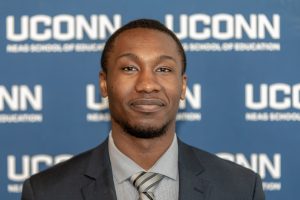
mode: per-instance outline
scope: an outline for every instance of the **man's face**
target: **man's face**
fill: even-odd
[[[182,59],[180,55],[175,41],[167,34],[156,30],[137,28],[124,31],[115,39],[112,50],[108,56],[107,73],[101,72],[100,82],[101,92],[104,97],[108,96],[110,110],[112,118],[112,124],[118,125],[126,132],[136,137],[145,138],[150,138],[157,137],[163,134],[171,128],[175,129],[175,120],[180,98],[184,99],[186,87],[186,74],[182,75],[183,66],[182,65]]]

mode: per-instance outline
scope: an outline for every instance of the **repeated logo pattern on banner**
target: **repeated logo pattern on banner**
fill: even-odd
[[[115,30],[130,20],[140,18],[153,18],[159,20],[176,33],[186,50],[188,61],[188,86],[186,99],[180,103],[180,108],[177,118],[177,134],[183,141],[249,168],[261,175],[267,199],[277,200],[286,199],[296,199],[300,194],[297,188],[299,175],[300,161],[298,154],[300,141],[300,18],[300,4],[297,0],[267,1],[223,1],[219,0],[209,1],[134,1],[127,2],[111,1],[47,1],[43,0],[33,1],[10,0],[0,2],[0,33],[1,37],[0,88],[0,199],[10,200],[19,199],[23,181],[31,175],[95,146],[105,139],[110,129],[109,124],[110,118],[107,99],[101,97],[98,85],[99,59],[106,40]]]

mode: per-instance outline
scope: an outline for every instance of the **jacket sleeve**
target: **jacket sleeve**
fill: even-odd
[[[21,200],[34,200],[33,190],[31,184],[30,179],[28,179],[24,182],[23,186]]]
[[[259,175],[256,175],[256,181],[253,194],[253,200],[265,200],[265,197],[262,185],[262,183],[261,179]]]

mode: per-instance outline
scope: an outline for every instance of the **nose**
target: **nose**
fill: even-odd
[[[161,85],[160,85],[154,72],[150,70],[144,70],[139,73],[139,76],[136,82],[136,86],[135,87],[137,92],[142,93],[146,93],[159,92],[161,88]]]

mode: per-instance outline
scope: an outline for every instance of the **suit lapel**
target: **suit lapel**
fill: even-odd
[[[109,157],[108,148],[108,140],[107,140],[92,151],[87,167],[85,171],[84,176],[86,184],[82,188],[82,194],[84,200],[117,200],[114,185],[112,171]],[[179,193],[179,200],[208,200],[208,196],[211,189],[210,182],[202,178],[202,173],[204,172],[204,168],[199,161],[196,156],[192,148],[187,145],[183,143],[178,139],[179,155],[179,176],[180,180]]]
[[[108,142],[107,140],[95,149],[92,153],[84,175],[87,183],[82,189],[82,193],[85,200],[117,200],[116,196],[113,179],[112,171],[109,157],[108,148]]]
[[[211,187],[210,182],[202,178],[202,174],[205,170],[197,158],[192,148],[178,140],[179,152],[179,178],[180,176],[179,182],[180,186],[179,187],[179,200],[207,200]]]

